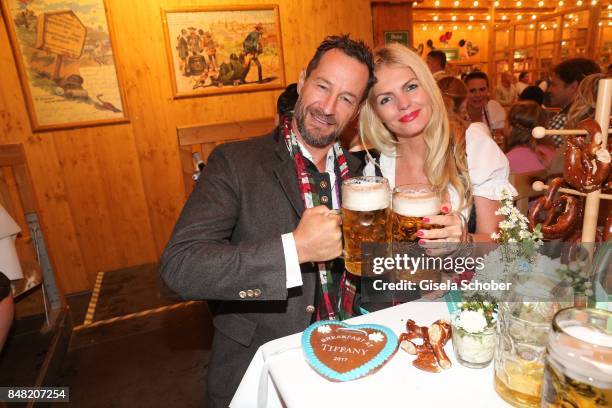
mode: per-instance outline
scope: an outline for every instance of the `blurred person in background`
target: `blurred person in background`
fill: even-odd
[[[500,85],[495,88],[494,95],[494,99],[501,104],[504,108],[508,108],[516,101],[518,94],[517,90],[513,83],[514,78],[511,72],[507,71],[502,73],[501,77],[501,81]]]
[[[488,128],[492,136],[498,145],[503,145],[503,141],[504,137],[503,132],[506,120],[506,110],[496,101],[489,98],[489,81],[488,77],[484,72],[478,71],[473,71],[466,76],[465,81],[468,93],[462,116],[467,123],[483,122]]]
[[[529,80],[529,73],[525,71],[521,71],[518,77],[518,81],[515,85],[517,92],[519,96],[527,87],[531,85],[530,81]]]
[[[507,151],[506,155],[510,163],[511,173],[522,173],[543,170],[549,167],[555,154],[555,150],[552,146],[545,143],[532,137],[531,132],[534,127],[545,125],[547,117],[545,110],[537,102],[531,101],[521,101],[513,105],[509,113],[507,126],[505,130],[507,137]]]
[[[553,69],[550,88],[551,106],[561,108],[560,112],[553,116],[548,122],[546,126],[547,129],[567,129],[566,125],[568,112],[571,105],[577,93],[580,83],[586,76],[601,72],[600,68],[593,60],[584,58],[574,58],[563,61]],[[559,135],[553,135],[552,138],[557,147],[565,144],[565,139]]]

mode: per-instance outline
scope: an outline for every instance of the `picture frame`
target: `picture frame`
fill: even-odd
[[[384,40],[385,44],[388,44],[396,42],[401,44],[407,47],[410,47],[410,35],[409,31],[384,31]]]
[[[204,7],[161,10],[167,55],[174,99],[179,98],[279,89],[285,88],[285,75],[281,31],[278,5],[251,5],[247,6],[232,6]]]
[[[126,98],[122,87],[113,49],[116,42],[113,35],[110,14],[105,0],[77,0],[65,3],[66,7],[58,7],[57,1],[44,1],[0,0],[3,16],[8,33],[33,132],[122,123],[129,122]]]
[[[447,61],[459,61],[460,58],[459,53],[459,48],[440,48],[439,50],[443,52],[446,55]]]

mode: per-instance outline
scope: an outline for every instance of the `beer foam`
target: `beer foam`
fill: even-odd
[[[396,193],[393,198],[393,211],[398,214],[405,216],[420,217],[429,216],[439,214],[441,203],[439,199],[435,193],[422,193],[418,194]]]
[[[373,211],[383,209],[389,207],[390,195],[388,190],[384,184],[374,183],[363,182],[356,184],[352,184],[348,186],[344,186],[342,193],[342,207],[354,211]]]
[[[575,338],[591,344],[605,347],[612,348],[612,335],[588,327],[580,326],[569,326],[562,328],[566,333]]]

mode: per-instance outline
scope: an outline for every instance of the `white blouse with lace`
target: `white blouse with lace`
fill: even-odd
[[[509,163],[505,155],[493,140],[485,123],[478,122],[470,124],[466,131],[466,150],[468,170],[472,186],[472,195],[498,201],[504,189],[516,196],[517,192],[508,179],[510,171]],[[380,166],[382,173],[389,181],[391,189],[395,187],[395,155],[380,154]],[[449,194],[452,208],[459,208],[460,198],[455,188],[449,185]],[[364,175],[369,176],[375,175],[375,164],[369,160],[364,169]],[[472,208],[465,208],[462,212],[467,219]]]

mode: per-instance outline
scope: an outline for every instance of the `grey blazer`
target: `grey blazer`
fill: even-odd
[[[212,312],[215,331],[208,372],[208,391],[209,407],[227,406],[258,347],[268,341],[304,330],[311,322],[317,282],[316,271],[311,264],[301,265],[303,286],[287,290],[286,285],[286,272],[281,235],[293,231],[297,226],[304,208],[300,194],[294,165],[280,133],[277,129],[269,135],[248,141],[224,144],[216,148],[210,155],[207,167],[185,205],[161,260],[161,275],[170,288],[186,299],[207,299]],[[345,152],[351,174],[356,174],[362,162]],[[341,268],[341,260],[336,260],[334,268]]]

